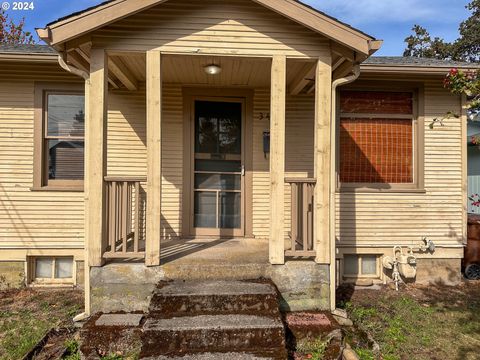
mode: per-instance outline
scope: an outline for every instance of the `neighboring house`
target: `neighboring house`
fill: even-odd
[[[468,213],[480,214],[480,206],[476,206],[477,198],[480,199],[476,194],[480,195],[480,146],[476,143],[476,139],[480,137],[480,122],[472,117],[472,121],[468,121],[467,133],[468,155],[468,196],[470,199],[468,202]]]
[[[384,257],[392,255],[394,246],[413,246],[418,260],[416,281],[458,282],[466,233],[466,115],[462,110],[463,100],[442,87],[442,79],[450,67],[467,64],[396,57],[369,57],[381,47],[381,41],[294,0],[237,0],[225,2],[210,0],[114,0],[58,20],[37,31],[48,46],[2,46],[0,50],[0,268],[9,283],[21,274],[28,285],[73,284],[86,285],[86,312],[102,310],[144,310],[153,285],[161,279],[244,278],[269,277],[275,282],[290,309],[335,308],[335,284],[345,281],[389,281],[392,272],[382,267]],[[449,111],[461,113],[462,119],[447,119],[430,127],[431,122]],[[436,251],[417,251],[425,237],[436,244]]]

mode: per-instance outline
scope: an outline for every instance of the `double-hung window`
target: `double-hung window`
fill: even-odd
[[[82,92],[59,90],[41,90],[42,106],[41,119],[37,119],[36,130],[37,141],[34,187],[38,188],[67,189],[81,190],[83,188],[84,174],[85,116],[85,100]]]

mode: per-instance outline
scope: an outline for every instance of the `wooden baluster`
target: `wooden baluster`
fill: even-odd
[[[122,224],[121,228],[122,234],[122,252],[125,254],[127,251],[127,183],[123,181],[121,190],[122,192],[121,196],[122,200]]]
[[[116,246],[120,239],[120,229],[121,209],[121,202],[120,193],[119,188],[120,190],[120,184],[116,183],[115,191],[116,195],[116,206],[115,227],[115,238]]]
[[[295,251],[296,247],[296,243],[298,239],[298,187],[297,183],[291,183],[291,251]]]
[[[128,182],[127,185],[127,236],[129,237],[131,236],[132,228],[132,213],[133,215],[132,208],[132,182]]]
[[[308,212],[309,208],[308,193],[308,184],[305,182],[301,184],[302,192],[302,251],[304,251],[308,250]]]
[[[110,235],[111,237],[110,230],[110,218],[111,206],[110,187],[110,183],[106,181],[105,185],[106,187],[105,191],[106,201],[106,217],[105,215],[106,223],[106,233],[107,245],[105,250],[104,248],[104,252],[106,252],[107,251],[109,246],[111,246],[111,240]]]
[[[308,231],[307,240],[307,246],[306,250],[310,251],[313,250],[313,223],[314,219],[313,215],[314,209],[314,198],[313,200],[314,195],[315,185],[313,184],[305,184],[308,189],[308,202],[307,200],[308,205],[307,222],[308,222],[307,227]]]
[[[116,182],[113,182],[109,185],[111,186],[110,197],[111,195],[112,208],[110,214],[110,219],[111,225],[110,223],[111,239],[111,251],[113,254],[116,250],[116,229],[117,209]]]
[[[135,220],[134,227],[134,251],[137,252],[139,251],[139,239],[140,225],[139,227],[140,221],[139,217],[140,215],[140,182],[136,182],[135,185],[135,207],[134,222]]]

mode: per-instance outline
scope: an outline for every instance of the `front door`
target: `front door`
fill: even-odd
[[[244,103],[240,98],[238,101],[230,99],[220,100],[198,100],[194,100],[193,161],[192,201],[193,207],[192,231],[193,235],[229,236],[244,236],[244,160],[243,153]]]

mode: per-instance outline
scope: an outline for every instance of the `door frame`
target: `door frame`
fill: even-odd
[[[181,209],[182,237],[225,237],[229,238],[236,237],[253,237],[252,197],[253,163],[253,90],[247,89],[225,88],[196,88],[185,87],[182,89],[184,117],[183,128],[183,173],[182,204]],[[243,111],[242,118],[242,155],[245,172],[243,179],[242,204],[243,212],[241,221],[244,229],[240,232],[236,229],[219,229],[218,233],[206,234],[193,226],[194,199],[193,197],[194,165],[193,161],[194,157],[194,105],[195,100],[206,101],[241,102]]]

